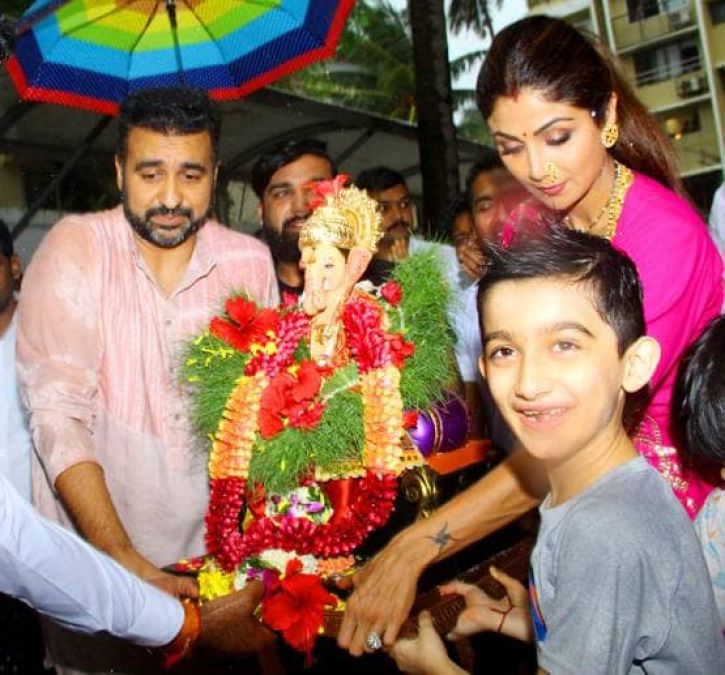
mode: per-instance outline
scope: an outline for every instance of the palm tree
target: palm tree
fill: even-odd
[[[335,59],[311,66],[281,81],[276,85],[299,94],[412,122],[416,120],[414,75],[411,36],[406,13],[397,10],[387,1],[366,2],[362,0],[356,4],[340,41]]]

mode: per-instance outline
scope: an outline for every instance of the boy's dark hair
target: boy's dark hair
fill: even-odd
[[[11,233],[8,227],[4,221],[0,218],[0,252],[8,261],[14,254],[14,246]]]
[[[500,156],[496,153],[489,153],[479,158],[470,168],[465,179],[464,192],[469,204],[472,204],[473,197],[472,193],[473,183],[480,173],[486,173],[497,170],[506,170]]]
[[[131,129],[138,127],[169,135],[184,135],[206,131],[210,137],[215,161],[218,156],[221,120],[218,110],[207,94],[202,91],[188,87],[171,87],[165,88],[141,90],[128,95],[120,105],[117,153],[122,160],[127,152],[127,139]]]
[[[681,363],[673,399],[675,406],[674,415],[687,447],[694,454],[716,461],[725,462],[725,316],[719,316],[712,321],[686,354]]]
[[[329,163],[332,176],[337,175],[338,171],[337,165],[328,153],[327,144],[319,139],[308,138],[299,140],[285,141],[277,145],[271,150],[259,156],[252,167],[251,174],[251,185],[257,197],[261,199],[273,175],[280,169],[306,155],[312,155],[324,159]]]
[[[555,277],[589,285],[592,290],[594,306],[601,317],[613,330],[617,338],[619,356],[635,341],[645,333],[645,326],[641,286],[635,265],[626,255],[613,247],[607,239],[572,230],[559,222],[547,226],[530,229],[522,228],[507,246],[488,243],[485,253],[487,262],[485,274],[479,283],[478,305],[483,333],[482,306],[487,294],[494,285],[505,281]]]
[[[360,189],[368,191],[379,192],[392,188],[398,185],[404,185],[407,189],[407,184],[402,173],[388,167],[382,166],[377,166],[363,171],[359,173],[355,181],[355,185]]]

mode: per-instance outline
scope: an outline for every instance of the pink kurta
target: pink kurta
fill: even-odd
[[[260,304],[271,305],[278,301],[277,283],[268,249],[255,239],[209,221],[201,228],[189,266],[176,291],[167,297],[158,286],[139,252],[130,228],[120,207],[110,211],[64,218],[48,233],[35,255],[24,277],[18,336],[19,374],[30,413],[32,435],[40,459],[33,466],[33,498],[42,514],[69,526],[70,522],[52,487],[59,473],[85,460],[100,463],[117,511],[138,551],[159,566],[204,552],[203,519],[207,504],[206,447],[192,432],[189,422],[189,404],[178,375],[184,344],[200,331],[232,290],[243,289]]]
[[[693,518],[713,487],[687,466],[675,449],[670,427],[672,395],[680,359],[687,347],[697,338],[709,321],[719,313],[723,302],[723,262],[708,233],[706,225],[687,202],[655,181],[641,174],[635,174],[635,179],[626,196],[613,244],[628,255],[636,265],[642,282],[645,315],[648,334],[656,338],[661,345],[662,355],[651,383],[652,396],[646,411],[646,416],[636,435],[637,448],[668,480]]]

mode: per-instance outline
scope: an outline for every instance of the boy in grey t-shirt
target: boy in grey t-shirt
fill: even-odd
[[[646,386],[660,356],[657,341],[645,336],[640,283],[633,263],[604,240],[558,226],[540,235],[520,235],[507,249],[490,248],[489,265],[478,290],[484,348],[481,366],[497,405],[523,447],[540,461],[551,491],[541,507],[542,523],[533,554],[527,606],[522,585],[499,572],[493,572],[508,591],[504,599],[494,600],[475,587],[454,582],[441,590],[465,595],[466,607],[450,637],[454,639],[485,629],[536,641],[540,672],[600,674],[627,673],[673,673],[713,674],[725,672],[725,656],[711,587],[702,554],[690,521],[663,478],[638,455],[622,421],[626,398]],[[450,661],[425,614],[417,640],[401,640],[393,647],[393,656],[404,672],[444,674],[464,672]]]

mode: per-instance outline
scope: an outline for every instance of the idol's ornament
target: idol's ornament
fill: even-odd
[[[185,358],[185,377],[193,387],[197,428],[212,441],[209,459],[210,501],[206,520],[208,557],[198,576],[203,600],[241,589],[250,579],[262,579],[267,587],[260,614],[265,624],[281,632],[289,644],[309,655],[322,626],[325,608],[339,606],[339,600],[322,585],[325,578],[350,572],[356,562],[354,553],[369,533],[385,524],[393,508],[401,473],[426,461],[405,430],[417,428],[419,412],[431,410],[455,380],[453,337],[445,317],[449,291],[435,253],[414,256],[398,265],[391,280],[379,287],[358,283],[381,237],[380,218],[374,201],[356,187],[345,187],[346,175],[317,184],[315,210],[301,230],[299,239],[305,278],[303,300],[288,298],[276,309],[262,309],[242,294],[227,299],[224,315],[212,319],[207,331],[192,343]]]

